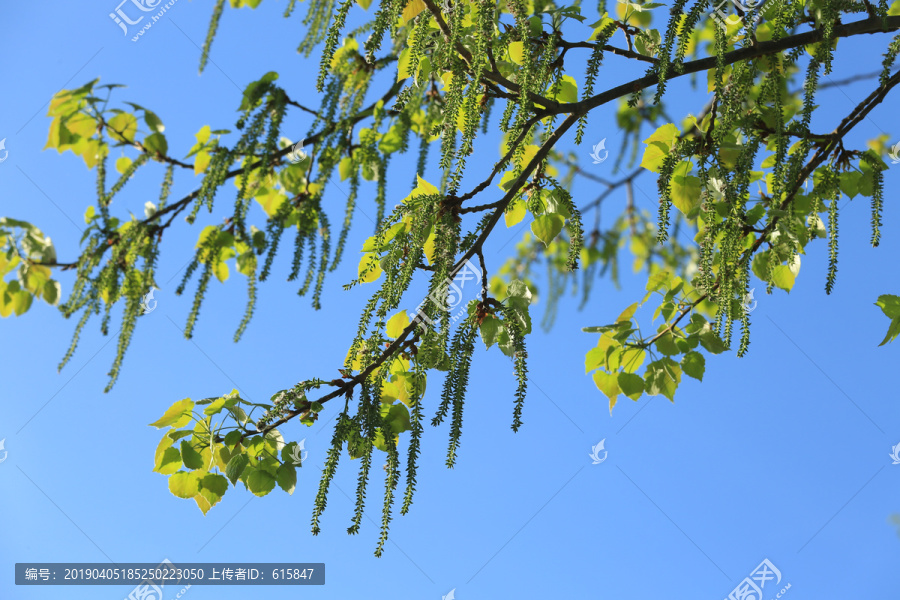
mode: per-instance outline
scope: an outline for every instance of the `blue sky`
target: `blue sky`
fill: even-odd
[[[384,558],[373,557],[380,517],[380,481],[371,483],[366,523],[358,536],[348,536],[357,465],[344,458],[318,538],[308,533],[312,506],[335,407],[312,429],[293,424],[282,429],[287,440],[305,439],[310,454],[293,497],[278,491],[262,499],[235,488],[205,518],[193,503],[170,495],[164,477],[151,471],[153,452],[162,433],[148,426],[175,400],[219,395],[235,388],[255,402],[310,376],[335,377],[370,289],[340,290],[356,271],[355,250],[372,231],[374,189],[363,195],[345,262],[326,282],[322,311],[316,313],[285,279],[290,260],[282,256],[260,292],[256,314],[241,343],[231,343],[246,301],[242,275],[212,286],[192,341],[181,335],[192,297],[173,295],[200,229],[179,222],[168,234],[158,271],[157,310],[141,318],[119,382],[109,394],[102,393],[117,342],[89,324],[70,366],[55,372],[75,325],[42,303],[20,318],[4,319],[0,432],[9,456],[0,466],[0,598],[125,598],[132,586],[15,588],[12,565],[26,562],[324,562],[328,583],[299,591],[279,586],[252,589],[265,598],[344,598],[377,595],[438,600],[454,588],[456,598],[723,598],[765,558],[780,570],[787,598],[842,597],[887,598],[900,585],[900,539],[888,516],[900,512],[900,468],[887,456],[900,439],[900,408],[892,381],[900,346],[877,347],[889,323],[873,302],[882,293],[900,293],[896,267],[900,221],[889,191],[881,248],[870,248],[868,201],[858,198],[842,207],[839,276],[833,295],[823,293],[828,258],[824,242],[811,244],[793,292],[765,295],[758,280],[750,354],[739,360],[731,353],[708,358],[704,382],[684,381],[673,404],[660,396],[620,402],[613,414],[583,369],[584,355],[597,341],[579,328],[611,321],[643,292],[644,276],[624,268],[621,291],[602,279],[585,311],[577,312],[577,299],[565,298],[552,332],[536,331],[529,341],[531,383],[521,432],[510,431],[515,383],[510,363],[497,351],[477,350],[457,468],[444,469],[448,427],[426,428],[416,503],[408,517],[396,515]],[[172,155],[185,155],[201,125],[232,129],[243,86],[273,69],[294,99],[313,106],[316,60],[296,55],[305,5],[289,20],[280,18],[285,2],[267,1],[257,10],[226,11],[205,74],[196,72],[210,5],[180,1],[135,44],[108,17],[115,3],[93,2],[78,6],[51,0],[40,7],[8,2],[0,9],[0,31],[6,52],[0,99],[0,132],[10,156],[0,166],[0,214],[32,222],[53,238],[61,260],[74,259],[83,226],[82,212],[95,198],[94,174],[74,155],[42,150],[47,134],[46,104],[55,92],[91,81],[128,84],[114,96],[152,108],[164,122]],[[875,85],[869,80],[823,90],[812,130],[829,132]],[[887,35],[849,40],[830,80],[876,70]],[[119,214],[140,213],[146,200],[156,200],[163,170],[155,165],[138,175],[115,200]],[[849,137],[853,147],[885,132],[900,142],[895,98],[888,98]],[[585,141],[618,149],[612,106],[592,114]],[[700,110],[706,96],[683,81],[669,87],[670,115]],[[522,233],[499,230],[485,250],[488,270],[498,269]],[[391,204],[406,195],[414,161],[393,161]],[[247,588],[194,586],[185,598],[245,598]],[[645,175],[637,181],[636,201],[653,212],[656,183]],[[610,59],[610,83],[621,84],[644,71]],[[566,139],[596,176],[612,177],[612,160],[592,166],[587,143],[578,148]],[[283,132],[295,140],[303,137],[311,121],[292,112]],[[172,196],[178,199],[197,187],[200,179],[178,173]],[[624,205],[624,190],[604,203],[603,220],[609,224]],[[601,190],[581,178],[574,189],[576,202],[587,203]],[[333,187],[328,200],[333,224],[344,211],[342,191]],[[498,137],[492,133],[476,172],[496,156]],[[602,438],[609,458],[596,466],[587,455]],[[224,191],[216,214],[197,219],[199,226],[219,221],[229,203]],[[425,402],[433,411],[440,382],[433,376]],[[896,165],[885,174],[890,191],[900,185]],[[780,590],[766,586],[767,600]],[[72,277],[61,276],[66,293]]]

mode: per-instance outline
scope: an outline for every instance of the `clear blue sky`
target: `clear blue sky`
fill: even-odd
[[[279,491],[261,499],[235,488],[204,518],[194,503],[171,496],[164,477],[150,470],[160,432],[147,426],[177,399],[210,397],[236,388],[257,402],[305,377],[337,375],[369,289],[340,290],[356,271],[355,251],[371,232],[374,190],[364,192],[345,263],[326,283],[323,310],[316,314],[285,280],[290,261],[282,256],[270,282],[261,286],[257,311],[242,343],[231,343],[246,298],[242,275],[212,286],[192,342],[180,335],[192,298],[173,295],[200,228],[179,224],[171,230],[159,265],[158,309],[141,318],[119,382],[110,394],[102,394],[116,341],[88,325],[73,362],[60,374],[55,371],[75,325],[44,304],[2,323],[0,431],[9,455],[0,466],[0,598],[120,599],[131,587],[15,588],[12,575],[15,562],[203,562],[325,562],[328,584],[299,591],[281,587],[253,588],[254,595],[269,598],[344,598],[380,596],[438,600],[452,589],[460,600],[484,598],[722,599],[766,557],[781,571],[788,598],[896,598],[900,539],[888,516],[900,512],[900,467],[887,456],[900,439],[900,411],[894,379],[900,345],[878,347],[888,323],[873,301],[882,293],[900,293],[896,262],[900,249],[900,221],[895,200],[900,178],[896,165],[889,172],[882,247],[869,247],[867,200],[853,200],[841,213],[840,273],[833,295],[823,293],[827,261],[824,242],[812,243],[793,292],[766,296],[759,281],[750,354],[708,357],[705,382],[683,382],[673,404],[661,397],[620,402],[613,415],[583,368],[584,355],[597,341],[579,328],[609,322],[642,293],[644,278],[624,271],[621,291],[601,280],[587,309],[578,313],[576,299],[565,299],[552,332],[536,331],[529,342],[531,384],[521,432],[509,430],[515,384],[509,362],[498,352],[477,351],[458,466],[452,471],[443,467],[448,427],[427,428],[416,502],[410,515],[395,518],[384,558],[373,558],[380,517],[380,482],[372,482],[365,526],[359,536],[348,536],[357,463],[343,460],[318,538],[308,533],[312,505],[330,429],[290,425],[282,430],[287,440],[305,439],[310,454],[292,498]],[[150,107],[163,119],[172,155],[185,155],[201,125],[232,129],[242,87],[273,69],[297,101],[318,104],[313,84],[317,61],[296,55],[305,3],[289,21],[279,17],[286,3],[268,0],[258,10],[226,11],[207,71],[197,77],[198,56],[209,19],[210,3],[180,1],[135,44],[108,17],[114,1],[77,5],[51,0],[40,5],[6,2],[0,9],[0,34],[5,52],[0,99],[0,132],[10,156],[0,166],[0,214],[33,222],[54,239],[61,261],[75,258],[84,208],[95,200],[94,176],[77,156],[42,150],[47,134],[46,104],[54,93],[102,76],[101,83],[127,83],[114,97]],[[826,89],[819,100],[813,130],[827,132],[873,88],[872,80]],[[888,35],[848,40],[831,80],[875,69]],[[119,214],[140,213],[146,200],[157,200],[162,168],[143,170],[116,199]],[[852,146],[886,132],[900,141],[894,95],[850,135]],[[585,140],[616,151],[620,139],[609,106],[592,117]],[[670,114],[699,110],[706,97],[683,82],[670,86]],[[521,232],[500,230],[485,255],[490,270],[500,266]],[[415,162],[394,159],[390,204],[406,195]],[[193,587],[184,598],[246,598],[247,588]],[[637,202],[654,212],[655,183],[648,175],[638,180]],[[644,72],[628,64],[600,79],[601,84],[619,84]],[[300,140],[310,124],[306,116],[292,112],[284,134]],[[612,176],[612,160],[592,166],[587,143],[576,150],[597,176]],[[178,173],[172,198],[183,197],[199,184],[190,174]],[[582,179],[575,187],[576,201],[588,202],[600,189]],[[604,206],[604,222],[610,223],[625,202],[622,191]],[[334,224],[343,212],[343,195],[333,188],[328,202]],[[604,438],[609,459],[595,466],[587,455]],[[229,184],[221,194],[219,210],[198,225],[216,222],[227,212]],[[486,165],[496,157],[497,135],[483,142]],[[440,384],[433,377],[425,401],[432,411]]]

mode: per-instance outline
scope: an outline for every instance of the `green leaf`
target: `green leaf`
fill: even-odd
[[[574,78],[568,75],[563,75],[558,93],[556,95],[555,100],[559,102],[571,103],[577,102],[578,98],[577,83]]]
[[[875,304],[880,307],[886,316],[893,319],[900,317],[900,296],[886,294],[879,296]]]
[[[588,373],[606,364],[606,361],[608,346],[603,347],[595,347],[588,351],[585,356],[585,373]]]
[[[236,444],[240,442],[242,435],[241,431],[238,430],[234,430],[227,433],[223,441],[225,446],[230,448],[234,448]]]
[[[260,98],[256,100],[254,105],[251,107],[251,98],[258,87],[274,81],[278,78],[278,73],[270,71],[257,81],[252,82],[245,88],[242,101],[239,110],[243,111],[254,108],[261,102]]]
[[[680,351],[676,345],[674,336],[671,332],[667,332],[656,341],[656,347],[662,354],[670,356],[673,355],[680,354]]]
[[[284,464],[278,468],[276,475],[276,480],[278,485],[286,492],[290,495],[292,495],[296,486],[297,478],[296,467],[292,465]]]
[[[537,217],[531,225],[532,232],[547,246],[552,242],[561,231],[565,221],[563,216],[556,214],[548,214]]]
[[[485,345],[488,349],[497,341],[498,335],[502,326],[502,321],[491,315],[487,315],[481,323],[480,328],[481,337]]]
[[[200,453],[186,440],[181,440],[181,450],[182,460],[185,467],[192,470],[202,469],[205,468],[203,459]]]
[[[647,144],[640,166],[645,168],[651,171],[658,172],[664,160],[668,155],[679,133],[678,128],[673,124],[669,123],[664,125],[659,128],[649,137],[642,142]]]
[[[379,142],[378,147],[381,152],[388,154],[399,151],[403,144],[403,139],[397,128],[391,127]]]
[[[727,350],[727,347],[721,339],[708,327],[699,334],[700,342],[704,349],[714,354],[719,354]]]
[[[773,272],[772,283],[777,287],[786,291],[790,292],[795,282],[795,275],[787,265],[779,265],[774,268]]]
[[[204,415],[210,416],[219,413],[225,406],[229,407],[233,406],[238,402],[238,398],[230,398],[226,396],[218,398],[208,405],[204,410]],[[231,433],[237,433],[236,431]]]
[[[390,428],[392,433],[396,435],[411,429],[409,412],[405,405],[401,404],[395,404],[382,408],[382,416],[386,425]]]
[[[592,376],[596,386],[602,392],[612,401],[615,401],[618,395],[621,391],[618,384],[618,379],[616,374],[611,374],[601,370],[597,370]]]
[[[217,262],[213,270],[216,277],[219,281],[224,283],[229,277],[229,270],[228,266],[225,261],[219,260],[221,261]]]
[[[137,119],[134,114],[121,112],[108,121],[110,137],[119,142],[128,143],[133,143],[137,129]]]
[[[671,401],[674,401],[674,395],[678,385],[680,383],[681,369],[672,359],[667,357],[648,364],[645,375],[645,388],[648,395],[663,395]]]
[[[640,398],[644,391],[644,381],[639,375],[632,373],[622,372],[617,375],[617,383],[620,390],[624,395],[633,400],[636,401]]]
[[[171,475],[177,472],[181,468],[182,462],[178,449],[173,447],[173,442],[168,436],[164,436],[161,441],[156,451],[154,462],[154,471],[166,475]]]
[[[161,133],[165,128],[162,122],[156,114],[151,111],[144,109],[144,120],[148,127],[151,131]]]
[[[158,421],[149,425],[159,429],[166,427],[180,428],[186,426],[191,420],[194,403],[188,398],[173,404]]]
[[[648,278],[648,282],[646,288],[646,290],[651,292],[667,285],[671,278],[671,274],[669,271],[661,270],[655,273]]]
[[[532,299],[532,294],[527,285],[522,281],[517,279],[510,282],[507,288],[507,297],[505,301],[515,314],[524,334],[530,334],[532,325],[529,310]]]
[[[862,173],[855,171],[846,171],[839,174],[839,186],[841,191],[847,196],[852,199],[859,193],[859,181]]]
[[[152,153],[157,153],[163,156],[167,155],[168,147],[166,137],[161,133],[153,133],[145,138],[143,142],[144,148]]]
[[[692,351],[685,354],[681,362],[682,368],[685,374],[702,381],[705,370],[705,359],[703,355],[694,351]]]
[[[200,488],[200,478],[198,472],[191,472],[179,471],[170,476],[168,484],[170,492],[177,497],[185,499],[190,499],[199,494]]]
[[[882,346],[889,342],[892,342],[900,333],[900,296],[886,294],[879,296],[875,304],[881,308],[884,313],[891,321],[886,335],[884,339],[878,346]]]
[[[193,434],[193,430],[189,430],[171,430],[165,435],[174,442]]]
[[[266,495],[274,489],[276,482],[276,478],[271,474],[264,470],[251,467],[246,481],[248,489],[255,495],[261,497]]]
[[[672,176],[671,193],[672,203],[686,216],[690,216],[700,205],[701,183],[700,178],[693,176],[685,176],[676,175]]]
[[[56,305],[59,299],[61,292],[61,286],[59,282],[51,280],[45,283],[42,288],[42,295],[44,300],[51,305]]]
[[[194,498],[204,515],[206,515],[211,508],[220,502],[228,488],[228,482],[225,477],[219,474],[206,473],[200,480],[200,493]]]
[[[628,347],[623,352],[620,363],[626,373],[634,373],[643,363],[647,353],[643,349],[634,347]]]
[[[638,303],[634,303],[626,308],[617,318],[615,322],[618,323],[630,321],[634,314],[635,314],[638,307]]]
[[[236,481],[241,477],[245,469],[248,465],[250,461],[246,454],[241,453],[231,458],[226,467],[226,475],[233,485],[236,485]]]

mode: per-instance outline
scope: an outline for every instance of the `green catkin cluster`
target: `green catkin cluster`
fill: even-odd
[[[326,456],[323,472],[314,504],[314,508],[311,523],[311,531],[313,535],[317,535],[321,532],[320,519],[327,505],[327,497],[331,482],[335,475],[342,452],[344,442],[348,440],[350,434],[354,429],[354,423],[348,413],[349,397],[343,411],[338,417],[332,438],[332,442]]]
[[[880,229],[882,224],[883,192],[883,174],[880,166],[877,161],[867,154],[861,154],[861,162],[865,162],[871,170],[873,179],[873,193],[871,203],[871,225],[872,229],[871,244],[874,248],[879,246],[881,234]]]
[[[510,336],[513,348],[514,371],[517,382],[517,388],[515,394],[515,402],[513,414],[513,422],[511,427],[514,432],[518,432],[523,423],[521,419],[527,390],[527,355],[524,334],[514,310],[507,306],[503,306],[501,310],[503,315],[505,324]]]
[[[328,32],[334,12],[335,0],[320,0],[322,1],[310,2],[308,11],[302,22],[306,27],[306,35],[299,45],[297,51],[308,57],[313,50],[326,36],[326,32]]]
[[[423,413],[421,398],[418,394],[413,400],[412,411],[410,417],[410,436],[407,459],[406,478],[407,483],[400,515],[405,515],[409,512],[416,489],[416,483],[417,463],[421,446],[421,440],[424,430],[422,423]],[[424,371],[416,362],[415,377],[420,378],[424,377]]]
[[[829,263],[826,281],[825,291],[829,294],[832,292],[836,279],[838,256],[838,206],[840,195],[839,187],[837,177],[830,168],[825,171],[824,187],[829,201],[828,224],[828,233],[829,237],[828,244]]]
[[[469,317],[460,324],[451,343],[450,349],[451,365],[445,380],[438,410],[432,421],[432,426],[438,426],[448,414],[452,405],[452,413],[450,439],[447,455],[446,464],[448,468],[454,468],[462,431],[462,426],[464,402],[478,327],[474,318]]]
[[[213,10],[207,35],[203,47],[200,60],[199,72],[202,73],[208,60],[209,52],[219,24],[224,8],[225,0],[216,0]]]
[[[358,533],[364,513],[366,493],[373,457],[373,453],[375,448],[374,443],[377,427],[377,417],[379,408],[377,398],[372,398],[372,391],[367,384],[362,384],[360,391],[360,398],[355,424],[362,434],[361,442],[363,447],[356,492],[355,510],[351,525],[347,530],[348,534],[354,534]]]

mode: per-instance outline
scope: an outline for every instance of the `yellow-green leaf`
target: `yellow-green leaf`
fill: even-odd
[[[224,283],[229,277],[229,269],[227,264],[223,260],[216,263],[214,270],[214,274],[219,281]]]
[[[165,427],[181,428],[190,423],[194,404],[189,397],[173,404],[158,421],[149,425],[159,429]]]
[[[638,303],[633,303],[620,314],[616,320],[616,324],[617,323],[628,321],[632,318],[636,311],[638,307]]]
[[[439,190],[435,186],[423,179],[417,174],[417,187],[402,201],[408,204],[410,200],[423,195],[439,195]]]
[[[789,292],[793,287],[795,280],[795,275],[787,265],[779,265],[774,268],[773,272],[772,283],[779,288]]]
[[[675,175],[672,177],[671,190],[671,196],[673,204],[686,216],[696,209],[700,204],[701,182],[699,178],[694,176],[687,176]]]
[[[427,7],[423,0],[410,0],[403,9],[402,18],[404,22],[408,22],[415,17]]]
[[[115,166],[117,171],[122,175],[132,163],[131,159],[125,156],[123,156],[116,160]]]
[[[568,75],[564,75],[561,81],[559,90],[556,95],[556,100],[560,102],[572,103],[577,102],[578,91],[577,90],[577,84],[574,78]]]
[[[127,113],[120,113],[108,121],[110,136],[115,140],[120,142],[133,143],[135,135],[137,131],[137,119],[133,114]]]
[[[378,260],[378,255],[373,253],[365,253],[361,259],[358,268],[358,273],[361,283],[367,283],[375,281],[380,277],[382,270]]]
[[[510,59],[515,63],[519,65],[524,65],[524,53],[523,42],[519,41],[514,41],[509,44],[508,48]]]
[[[226,478],[220,474],[206,473],[200,480],[200,492],[194,498],[204,515],[214,506],[220,502],[228,488],[228,482]]]
[[[522,221],[527,213],[527,209],[524,200],[517,200],[510,204],[508,210],[505,211],[504,215],[505,223],[508,228],[512,227]]]
[[[399,337],[404,329],[410,324],[410,320],[405,310],[402,310],[389,319],[386,325],[386,335],[390,338],[395,338]]]
[[[207,151],[203,150],[197,153],[195,157],[194,168],[195,176],[205,172],[211,160],[211,155]]]
[[[170,475],[176,473],[181,468],[182,462],[181,456],[179,450],[173,447],[173,440],[166,434],[158,445],[154,459],[154,471],[166,475]]]
[[[555,214],[547,214],[536,218],[531,227],[533,233],[547,246],[555,239],[562,229],[565,220],[561,215]]]
[[[341,180],[344,181],[353,174],[353,165],[351,157],[344,157],[340,162],[338,166],[339,174]]]
[[[435,241],[435,232],[432,230],[423,246],[423,250],[426,256],[429,265],[434,265]]]
[[[182,472],[177,472],[170,476],[168,484],[171,493],[177,497],[185,499],[191,499],[199,493],[200,489],[200,478],[198,472]]]

